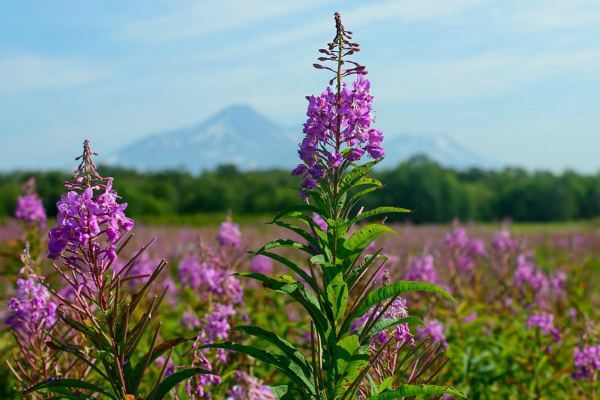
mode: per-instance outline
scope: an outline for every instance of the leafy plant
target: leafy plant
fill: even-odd
[[[80,164],[73,182],[65,183],[68,190],[58,204],[59,213],[56,227],[49,232],[49,257],[54,260],[53,267],[69,286],[69,291],[60,293],[49,288],[59,301],[58,314],[61,322],[72,329],[73,335],[59,336],[49,333],[50,339],[46,344],[53,350],[72,354],[92,372],[87,379],[51,378],[25,390],[24,394],[43,391],[55,394],[57,398],[80,399],[94,399],[93,394],[110,399],[120,400],[144,398],[148,400],[160,400],[178,384],[194,375],[209,373],[201,368],[187,368],[164,378],[165,368],[175,346],[191,341],[196,338],[178,338],[159,342],[161,323],[154,323],[161,302],[167,289],[154,296],[146,307],[142,310],[150,288],[167,265],[162,260],[150,275],[130,275],[131,270],[140,256],[152,242],[142,247],[125,265],[117,266],[116,260],[131,238],[127,233],[133,228],[133,221],[124,215],[125,204],[117,204],[117,194],[112,189],[112,179],[99,176],[91,158],[93,154],[86,139]],[[153,362],[163,355],[167,357],[153,384],[142,386]],[[122,285],[131,280],[145,280],[138,291],[129,296]]]
[[[387,261],[381,249],[375,250],[371,244],[384,233],[393,233],[392,229],[374,219],[392,213],[407,213],[406,209],[395,207],[379,207],[366,211],[359,207],[362,197],[383,187],[382,182],[367,176],[383,156],[381,131],[370,127],[372,96],[368,93],[369,83],[364,77],[366,68],[346,57],[360,51],[359,45],[351,41],[351,33],[344,29],[340,16],[335,13],[336,33],[333,41],[320,51],[324,56],[318,60],[334,62],[334,68],[315,63],[316,68],[332,71],[335,75],[330,81],[336,87],[327,89],[321,96],[309,98],[309,118],[304,130],[306,135],[298,151],[304,163],[294,169],[294,174],[303,176],[302,193],[305,203],[278,214],[270,223],[290,231],[300,239],[277,239],[266,244],[255,253],[277,260],[293,274],[272,277],[257,273],[244,273],[239,275],[261,282],[264,287],[288,296],[310,316],[310,356],[304,355],[298,346],[270,331],[254,326],[240,326],[235,329],[245,334],[258,338],[277,350],[231,342],[212,344],[203,347],[231,350],[246,354],[274,367],[289,379],[289,385],[273,387],[276,398],[286,399],[297,398],[321,400],[342,400],[356,398],[358,390],[390,341],[372,349],[370,343],[378,333],[400,324],[423,323],[417,318],[385,319],[384,313],[400,296],[409,292],[429,292],[453,300],[446,291],[430,283],[411,281],[398,281],[376,288],[377,280]],[[395,388],[379,387],[369,399],[393,399],[416,395],[462,394],[452,388],[404,383]],[[299,251],[306,262],[306,269],[294,260],[271,251],[285,248]],[[358,76],[351,90],[341,79],[353,75]],[[366,312],[370,315],[360,330],[355,328],[356,323]],[[373,160],[362,164],[358,162],[367,152]]]

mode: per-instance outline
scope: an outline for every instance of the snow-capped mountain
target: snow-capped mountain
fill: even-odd
[[[301,139],[301,128],[295,130],[278,125],[247,105],[236,105],[227,108],[204,121],[194,126],[145,137],[134,142],[108,157],[108,163],[143,170],[155,170],[179,168],[195,173],[226,164],[234,164],[244,170],[279,168],[291,169],[298,163],[297,146]],[[382,166],[387,169],[415,155],[423,154],[443,165],[458,168],[465,168],[471,166],[494,167],[498,164],[481,157],[448,137],[440,134],[433,135],[387,135],[384,144],[386,159]]]
[[[262,169],[289,166],[294,164],[298,139],[292,130],[278,125],[246,105],[235,105],[227,108],[195,126],[149,136],[133,142],[108,158],[108,164],[130,167],[140,170],[158,170],[170,168],[181,168],[194,173],[226,164],[234,164],[245,170],[250,169]]]

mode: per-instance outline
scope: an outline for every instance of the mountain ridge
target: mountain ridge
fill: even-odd
[[[233,164],[243,170],[279,168],[291,169],[298,163],[297,145],[301,138],[301,129],[296,130],[279,125],[247,104],[235,104],[220,111],[200,122],[193,125],[143,137],[127,145],[107,157],[106,164],[126,167],[143,171],[179,168],[195,173],[216,168],[218,165]],[[473,166],[496,168],[499,164],[479,155],[446,135],[438,134],[417,135],[402,134],[387,136],[384,142],[386,153],[385,165],[390,167],[415,155],[423,154],[442,165],[464,169]]]

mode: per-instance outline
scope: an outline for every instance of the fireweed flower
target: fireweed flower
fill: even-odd
[[[182,285],[199,291],[201,297],[205,297],[210,294],[222,297],[231,303],[238,304],[242,302],[243,296],[243,290],[240,281],[215,260],[209,260],[201,263],[196,256],[192,254],[185,258],[179,265],[179,278]]]
[[[544,335],[551,335],[557,343],[561,338],[560,332],[554,326],[554,315],[549,313],[541,312],[532,314],[527,318],[526,323],[528,328],[531,329],[539,328],[541,333]]]
[[[77,248],[91,247],[94,252],[105,262],[113,261],[117,258],[116,251],[116,245],[123,235],[133,228],[134,222],[124,214],[127,203],[117,203],[118,194],[112,188],[112,179],[108,178],[92,187],[79,186],[81,192],[72,189],[63,195],[57,205],[58,212],[57,219],[57,226],[49,232],[49,258],[56,259],[65,253],[75,253]],[[67,260],[74,261],[67,254]],[[102,238],[106,243],[101,243]]]
[[[512,238],[509,229],[502,229],[494,234],[491,243],[492,248],[499,253],[505,253],[516,250],[518,247],[518,242]]]
[[[201,323],[200,319],[197,316],[193,311],[186,311],[183,315],[181,319],[181,323],[186,329],[191,330],[200,327]]]
[[[212,399],[213,397],[210,390],[212,386],[221,385],[223,380],[217,375],[213,375],[208,374],[204,375],[201,375],[194,377],[186,382],[185,390],[190,399]],[[213,371],[213,366],[209,359],[205,356],[204,352],[197,348],[201,343],[198,339],[194,345],[194,359],[191,367],[199,367],[209,371]]]
[[[544,303],[546,294],[548,293],[549,287],[549,282],[547,277],[540,269],[535,267],[528,254],[520,254],[517,258],[517,267],[514,273],[514,283],[517,288],[529,288],[533,294],[537,303]]]
[[[221,274],[219,270],[213,266],[206,263],[200,263],[195,255],[190,255],[183,259],[179,266],[179,280],[184,287],[187,286],[195,290],[196,290],[203,286],[209,290],[214,292],[218,291]]]
[[[241,249],[241,233],[238,224],[232,222],[229,216],[228,219],[222,223],[218,231],[217,240],[220,246],[225,247],[231,247],[235,249]]]
[[[406,272],[405,277],[406,280],[420,281],[432,283],[437,283],[437,274],[436,270],[434,266],[434,259],[432,255],[427,254],[417,257],[415,257],[412,262],[408,271]]]
[[[6,357],[5,362],[22,388],[26,388],[40,381],[62,375],[68,372],[73,376],[78,372],[70,369],[66,366],[74,361],[70,357],[55,359],[46,343],[55,334],[63,334],[57,331],[58,305],[53,299],[50,292],[43,284],[43,278],[33,273],[29,251],[27,244],[21,256],[24,265],[21,269],[16,283],[17,287],[14,296],[8,300],[7,309],[2,314],[2,319],[6,318],[5,323],[17,344],[18,351],[10,357]]]
[[[401,344],[405,342],[413,346],[414,342],[414,339],[412,334],[409,329],[407,324],[398,324],[392,329],[383,331],[376,335],[372,340],[372,345],[377,346],[381,345],[387,342],[391,335],[393,335],[395,340]],[[383,313],[382,318],[398,319],[408,317],[408,312],[406,306],[406,299],[398,297],[392,303]],[[373,307],[372,309],[353,322],[353,331],[355,332],[364,327],[373,319]]]
[[[474,260],[475,257],[482,257],[486,255],[485,246],[483,241],[479,239],[474,239],[469,237],[464,227],[458,226],[446,235],[444,242],[446,246],[451,252],[455,268],[460,272],[472,272],[475,265]]]
[[[72,182],[66,182],[65,186],[68,190],[57,203],[57,225],[48,232],[48,257],[55,262],[62,258],[64,267],[73,272],[72,275],[59,268],[57,270],[75,291],[86,297],[92,298],[97,296],[103,308],[108,307],[105,292],[105,275],[117,257],[116,247],[126,233],[132,230],[135,221],[125,216],[126,203],[117,203],[118,195],[112,187],[112,178],[104,178],[100,176],[92,159],[93,154],[86,139],[83,154],[77,158],[81,161]]]
[[[334,79],[330,80],[330,85],[318,96],[308,96],[307,119],[303,128],[304,137],[300,143],[298,153],[303,163],[294,168],[291,174],[304,177],[300,187],[304,195],[311,190],[327,175],[327,170],[341,170],[346,163],[361,161],[365,153],[374,160],[381,160],[385,154],[382,147],[383,135],[381,130],[371,127],[374,117],[372,107],[374,98],[370,93],[370,82],[364,76],[367,72],[364,67],[352,62],[356,66],[345,71],[344,76],[356,75],[356,79],[349,85],[345,82],[338,81],[335,88],[333,87]],[[335,56],[328,50],[321,51],[331,57],[321,57],[320,61],[334,60]],[[352,45],[351,52],[359,51],[358,46]],[[328,68],[315,63],[318,69]]]
[[[550,280],[550,284],[555,295],[562,295],[564,292],[567,280],[567,275],[562,271],[557,271],[551,276]]]
[[[35,188],[35,180],[32,176],[22,187],[22,195],[17,198],[17,203],[15,213],[15,217],[23,221],[27,224],[38,224],[40,229],[44,229],[47,219],[46,212],[42,200],[38,195]]]
[[[166,356],[160,356],[155,360],[155,364],[160,367],[161,367],[165,366],[164,365],[166,361],[167,365],[164,372],[164,376],[167,377],[171,375],[175,372],[175,366],[173,360],[169,358],[167,362],[167,360]]]
[[[40,198],[35,194],[31,194],[27,195],[21,196],[17,199],[17,206],[15,214],[16,217],[28,223],[32,223],[36,222],[43,226],[47,219],[44,206]]]
[[[447,344],[444,327],[441,322],[435,319],[425,321],[425,327],[419,327],[417,330],[417,334],[419,338],[431,338],[433,341],[441,343],[444,348],[446,348]]]
[[[208,358],[208,351],[199,347],[203,345],[225,340],[229,339],[229,332],[231,328],[231,318],[237,314],[232,306],[233,305],[216,303],[205,314],[199,323],[200,327],[196,340],[193,346],[193,357],[192,366],[200,367],[210,371],[215,371],[221,366],[226,365],[227,361],[227,351],[219,348],[215,355],[214,362]],[[187,393],[200,399],[207,399],[212,398],[211,387],[222,384],[221,378],[216,375],[201,375],[188,381],[186,388]]]
[[[118,195],[112,187],[112,178],[103,178],[96,172],[95,165],[91,159],[92,153],[87,139],[84,143],[84,152],[82,156],[78,157],[81,161],[73,182],[65,182],[68,191],[62,195],[57,205],[57,226],[49,231],[48,258],[55,260],[62,256],[68,265],[87,278],[88,272],[83,264],[94,262],[99,264],[100,270],[94,273],[101,275],[113,260],[117,259],[116,248],[117,244],[122,237],[133,228],[134,221],[125,216],[126,203],[117,203]]]
[[[44,229],[47,220],[46,211],[42,201],[36,191],[35,179],[32,177],[21,187],[22,195],[17,198],[17,203],[15,213],[15,217],[23,221],[27,224],[38,224],[40,229]]]
[[[264,385],[262,381],[257,378],[242,371],[239,371],[235,373],[236,384],[229,390],[227,400],[275,400],[276,398],[269,387]]]
[[[580,380],[592,378],[600,369],[600,343],[595,345],[586,345],[582,347],[575,347],[573,351],[574,371],[572,375],[574,379]]]
[[[251,271],[254,273],[269,274],[273,274],[273,263],[270,258],[263,255],[257,255],[252,259],[251,264]]]
[[[143,358],[141,362],[132,356],[137,350],[148,354],[165,355],[163,365],[170,373],[174,370],[168,363],[173,347],[185,342],[180,340],[165,341],[166,345],[155,342],[159,336],[160,324],[154,324],[154,316],[166,291],[166,287],[149,302],[143,302],[143,298],[167,265],[164,259],[151,271],[147,264],[150,259],[141,257],[154,240],[141,247],[129,261],[120,267],[116,267],[117,255],[131,239],[131,235],[126,235],[133,227],[133,221],[124,214],[126,203],[119,203],[117,194],[112,187],[112,179],[100,176],[92,159],[93,154],[86,139],[74,181],[65,183],[67,190],[58,203],[57,225],[49,233],[49,258],[55,261],[51,264],[71,288],[72,300],[67,300],[56,292],[52,293],[62,301],[58,314],[62,322],[76,331],[76,335],[52,335],[52,349],[74,354],[86,366],[94,366],[88,372],[99,376],[92,381],[104,387],[95,389],[86,381],[69,379],[52,384],[34,386],[33,390],[53,390],[54,385],[70,397],[79,396],[79,390],[83,387],[115,399],[139,398],[147,389],[140,387],[142,380],[147,374],[148,364],[155,359]],[[147,281],[140,290],[130,295],[125,292],[122,283],[134,279]],[[138,348],[139,339],[150,335],[154,339],[144,344],[146,350]],[[166,385],[163,376],[155,376],[155,390]],[[81,351],[70,351],[74,339],[82,340]],[[186,369],[193,377],[206,371]]]
[[[22,277],[17,280],[17,290],[15,296],[8,301],[8,307],[10,314],[5,323],[16,333],[25,338],[30,338],[35,335],[42,334],[42,330],[49,329],[56,323],[57,317],[57,305],[53,300],[48,290],[42,283],[42,278],[36,275],[32,274],[27,277]]]

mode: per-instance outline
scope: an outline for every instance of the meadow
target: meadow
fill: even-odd
[[[365,200],[382,189],[393,174],[374,177],[373,168],[385,157],[383,132],[373,126],[373,102],[366,68],[351,57],[361,49],[335,13],[335,38],[319,51],[317,68],[331,77],[322,94],[308,97],[307,117],[298,151],[299,165],[291,173],[298,179],[297,200],[288,208],[267,215],[248,217],[230,213],[215,220],[215,214],[179,219],[173,225],[157,216],[149,224],[131,217],[126,191],[96,167],[98,157],[86,139],[74,175],[59,187],[55,218],[49,218],[33,178],[23,183],[13,215],[0,226],[0,356],[0,398],[152,400],[169,399],[293,400],[382,400],[424,398],[449,399],[596,399],[600,366],[600,230],[595,222],[545,225],[513,225],[509,220],[481,225],[457,221],[441,225],[417,225],[395,222],[420,213],[418,204],[405,209],[394,196],[390,206]],[[592,184],[581,204],[594,204],[596,188]]]
[[[438,301],[431,304],[425,296],[413,295],[408,298],[409,313],[434,324],[433,337],[441,344],[438,363],[444,364],[432,381],[451,384],[472,398],[490,399],[559,398],[588,399],[595,384],[590,377],[576,379],[578,370],[573,353],[591,343],[597,337],[600,303],[600,228],[590,224],[514,224],[471,224],[466,226],[466,243],[482,241],[481,251],[472,258],[473,265],[465,270],[458,267],[463,256],[451,238],[465,241],[460,225],[423,225],[397,224],[392,227],[397,233],[381,242],[391,262],[385,269],[395,278],[433,281],[445,287],[458,299],[457,305]],[[169,307],[158,315],[168,332],[164,336],[193,336],[210,321],[209,304],[223,300],[221,295],[205,294],[210,282],[206,280],[195,283],[186,280],[186,264],[194,260],[206,268],[202,261],[210,252],[219,253],[217,216],[201,218],[203,227],[180,225],[144,225],[137,228],[134,249],[156,237],[155,242],[135,267],[138,272],[150,271],[163,256],[169,260],[169,268],[156,280],[162,285],[172,283],[166,300]],[[305,335],[310,324],[300,308],[281,300],[274,301],[256,284],[241,281],[243,302],[234,303],[232,313],[225,322],[229,328],[251,321],[271,327],[284,337]],[[270,260],[254,257],[248,252],[281,235],[281,230],[265,223],[263,217],[241,217],[241,246],[227,265],[228,271],[261,272],[284,275],[285,269]],[[18,272],[23,265],[18,258],[27,232],[15,219],[2,225],[2,306],[13,294]],[[220,398],[236,384],[235,373],[245,369],[263,384],[273,384],[273,374],[263,366],[243,357],[236,357],[226,364],[216,366],[222,375],[229,376],[224,385],[205,385],[215,398]],[[551,324],[559,334],[556,338],[546,325],[539,327],[528,322],[537,311],[536,296],[546,296],[544,309],[550,310],[554,318]],[[543,274],[539,288],[521,280],[517,271],[526,270],[529,266]],[[1,375],[9,384],[3,386],[2,398],[18,398],[12,387],[19,387],[4,364]],[[2,356],[8,358],[16,350],[5,324],[2,331]],[[173,368],[181,368],[190,362],[188,349],[184,349],[172,358]],[[418,328],[410,328],[416,339],[425,334]],[[57,279],[45,265],[50,279]],[[524,255],[528,261],[519,260]]]

